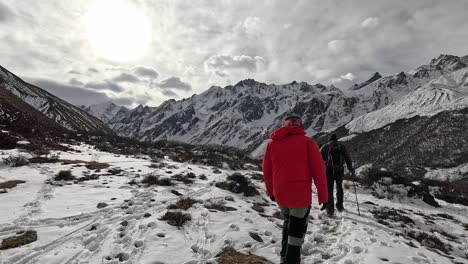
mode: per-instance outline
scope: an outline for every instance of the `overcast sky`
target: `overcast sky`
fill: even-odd
[[[16,74],[76,104],[91,104],[111,100],[129,106],[140,104],[157,105],[170,98],[179,99],[202,92],[213,85],[224,86],[249,77],[267,83],[288,83],[294,80],[312,83],[332,84],[344,88],[354,83],[363,81],[377,70],[383,75],[410,70],[441,54],[468,55],[468,1],[408,0],[325,1],[241,0],[212,0],[208,1],[150,0],[0,0],[0,64]]]

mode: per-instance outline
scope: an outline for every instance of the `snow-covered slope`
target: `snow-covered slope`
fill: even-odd
[[[80,108],[104,122],[107,123],[115,117],[118,116],[123,116],[127,114],[130,110],[123,106],[116,105],[116,104],[111,101],[103,103],[89,106],[81,106]]]
[[[54,153],[61,159],[72,160],[75,164],[45,163],[16,168],[0,167],[0,183],[9,180],[26,181],[0,195],[0,240],[21,235],[23,231],[37,232],[37,241],[20,247],[0,251],[0,262],[12,264],[49,264],[78,263],[101,264],[130,263],[151,264],[155,263],[180,264],[216,263],[217,255],[227,246],[246,254],[254,254],[266,258],[266,263],[279,263],[282,223],[277,205],[268,199],[262,182],[257,180],[255,171],[238,171],[248,178],[259,191],[259,195],[248,197],[221,189],[210,183],[222,182],[235,171],[164,160],[155,168],[148,157],[132,157],[99,151],[88,145],[71,146],[74,151]],[[354,193],[345,189],[345,206],[348,210],[333,219],[324,217],[320,212],[315,194],[302,253],[302,263],[348,264],[403,263],[413,264],[428,263],[446,264],[467,263],[467,207],[439,201],[443,208],[434,208],[417,199],[410,199],[405,196],[392,199],[379,199],[373,196],[369,190],[358,186],[361,216],[357,214]],[[92,175],[93,179],[51,185],[52,179],[60,170],[69,170],[78,178]],[[192,217],[180,229],[161,219],[168,212],[179,212],[188,214]],[[145,175],[157,175],[174,181],[174,186],[147,186],[141,182]],[[198,201],[185,209],[167,209],[181,198],[191,198]],[[83,166],[92,161],[107,163],[110,167],[97,172]],[[178,175],[187,175],[192,172],[195,176],[192,183],[183,183],[173,179]],[[0,158],[13,154],[18,154],[18,150],[0,152]],[[109,175],[108,169],[122,169],[118,175]],[[104,208],[98,209],[98,203],[105,203]],[[221,211],[222,206],[227,206],[229,210]],[[406,189],[394,189],[403,193]]]
[[[75,106],[51,94],[40,88],[27,83],[4,68],[0,66],[0,89],[6,89],[25,102],[57,123],[69,130],[103,134],[108,134],[112,133],[108,127],[101,121]]]
[[[392,123],[400,119],[407,119],[416,116],[431,116],[443,111],[460,109],[468,107],[468,68],[463,68],[455,72],[443,75],[431,81],[415,91],[404,96],[399,100],[383,108],[364,115],[347,124],[346,127],[352,133],[361,133],[380,128]]]
[[[212,87],[203,93],[180,101],[170,100],[155,108],[140,106],[121,117],[110,120],[109,124],[118,135],[149,142],[168,140],[197,144],[227,145],[243,149],[258,155],[262,153],[262,145],[273,130],[280,126],[286,113],[292,111],[303,115],[305,129],[311,135],[324,131],[328,131],[346,124],[358,117],[383,108],[397,101],[433,80],[467,67],[460,57],[448,55],[442,55],[429,63],[409,72],[382,77],[378,72],[367,81],[342,91],[333,86],[315,85],[294,82],[282,85],[266,84],[251,80],[244,80],[233,86],[222,87]]]

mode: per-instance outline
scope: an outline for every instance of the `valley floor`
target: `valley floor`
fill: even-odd
[[[51,264],[118,263],[126,264],[131,263],[153,264],[160,263],[216,263],[216,257],[226,245],[246,254],[251,253],[265,258],[272,263],[279,263],[282,220],[278,219],[277,205],[267,199],[262,182],[252,176],[252,181],[261,193],[257,196],[249,197],[218,188],[214,183],[222,181],[235,171],[223,169],[216,171],[213,167],[179,163],[164,159],[164,166],[155,169],[149,158],[119,155],[99,151],[88,145],[71,146],[75,151],[54,153],[61,159],[87,162],[94,161],[111,165],[107,169],[91,170],[78,162],[69,164],[57,163],[33,164],[15,168],[8,166],[0,167],[0,183],[12,180],[26,181],[0,194],[0,241],[16,235],[20,231],[37,231],[37,241],[15,248],[0,250],[0,263],[16,264],[23,263]],[[322,216],[315,198],[303,249],[303,263],[343,263],[347,264],[374,263],[468,263],[468,213],[467,207],[440,202],[442,208],[434,208],[418,200],[409,199],[391,200],[377,199],[366,190],[358,188],[362,216],[358,216],[353,190],[349,187],[345,192],[345,212],[332,219]],[[191,220],[179,229],[159,219],[168,211],[167,207],[182,197],[190,197],[199,201],[183,213],[191,214]],[[170,178],[180,174],[185,175],[191,172],[196,176],[191,184],[174,181],[175,186],[148,186],[140,183],[144,176],[151,173]],[[97,174],[97,179],[65,184],[50,184],[57,173],[63,170],[70,170],[75,177]],[[222,211],[205,208],[208,203],[224,203],[235,211]],[[372,211],[378,211],[384,208],[395,208],[387,211],[388,218],[378,221]],[[0,151],[0,158],[18,154],[18,150]],[[411,239],[423,231],[440,240],[428,238]],[[447,248],[447,252],[435,249],[434,241],[439,241]],[[245,175],[259,175],[252,171],[237,171]],[[114,174],[109,174],[108,169],[119,169],[124,171]],[[97,208],[98,203],[104,203],[102,209]]]

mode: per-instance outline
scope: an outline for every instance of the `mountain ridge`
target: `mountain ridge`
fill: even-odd
[[[1,66],[0,67],[0,88],[7,90],[20,99],[52,120],[68,130],[79,132],[82,132],[98,134],[112,134],[113,132],[102,121],[77,107],[50,93],[37,86],[28,83]]]

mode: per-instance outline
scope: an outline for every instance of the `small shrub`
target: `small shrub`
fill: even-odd
[[[143,184],[147,184],[149,186],[153,185],[164,186],[170,186],[174,185],[172,182],[169,178],[160,178],[159,176],[155,175],[147,175],[142,181]]]
[[[405,231],[406,235],[416,240],[422,245],[428,248],[431,248],[439,250],[447,254],[452,250],[452,246],[448,244],[443,243],[440,239],[433,235],[425,232],[409,231]]]
[[[36,231],[28,230],[30,231],[23,232],[13,237],[5,238],[2,242],[0,246],[0,250],[15,248],[28,244],[29,244],[36,241],[38,237],[37,238],[37,233]]]
[[[246,255],[241,253],[230,247],[226,247],[218,256],[217,254],[218,260],[217,258],[217,263],[222,264],[235,264],[239,263],[260,264],[268,263],[268,262],[265,258],[258,256],[250,254],[251,255]]]
[[[75,180],[75,178],[72,174],[70,170],[62,170],[64,171],[60,171],[54,178],[55,181],[70,181]]]
[[[102,163],[93,161],[94,162],[91,162],[87,163],[86,168],[88,168],[90,170],[99,170],[104,169],[109,167],[110,165],[106,163]]]
[[[3,159],[3,163],[7,165],[11,165],[13,167],[19,167],[29,165],[29,160],[25,157],[21,155],[11,155]]]
[[[36,163],[42,164],[45,163],[56,163],[60,161],[57,156],[45,157],[40,156],[36,156],[36,157],[31,158],[30,157],[29,162],[33,164]]]
[[[137,185],[137,183],[135,179],[133,179],[129,181],[128,184],[131,185]]]
[[[192,172],[190,172],[186,174],[186,177],[190,179],[195,179],[196,177],[196,175]]]
[[[172,179],[176,181],[183,182],[185,184],[192,184],[194,181],[188,178],[188,176],[185,176],[181,174],[177,174],[172,177]]]
[[[176,209],[187,210],[193,206],[194,204],[200,202],[189,197],[185,197],[187,198],[182,198],[178,200],[175,204],[172,204],[168,206],[168,209]]]
[[[0,149],[7,150],[16,148],[17,146],[18,139],[15,137],[9,135],[0,131]]]
[[[207,180],[207,176],[204,174],[203,174],[199,176],[199,179],[202,180]]]
[[[260,213],[264,213],[265,209],[264,211],[264,206],[267,204],[255,203],[254,204],[251,208],[256,211]]]
[[[243,193],[246,197],[258,195],[259,193],[255,187],[251,182],[249,179],[248,179],[243,175],[239,173],[235,173],[227,177],[227,181],[221,182],[216,183],[215,186],[222,189],[230,191],[234,193]]]
[[[403,215],[403,211],[385,207],[383,208],[370,211],[374,216],[377,220],[382,220],[381,222],[388,222],[383,220],[390,220],[394,222],[402,222],[406,224],[415,224],[415,223],[412,219],[407,216]]]
[[[116,175],[122,173],[123,171],[122,169],[118,168],[114,168],[112,169],[108,169],[108,173],[112,175]]]
[[[183,213],[178,211],[177,212],[167,211],[160,219],[160,220],[165,221],[170,225],[178,227],[179,229],[187,222],[192,220],[192,219],[191,215],[187,213]]]
[[[225,205],[225,201],[221,200],[208,200],[204,205],[204,207],[211,210],[215,210],[224,212],[229,211],[237,211],[237,209],[233,207],[230,207]]]
[[[15,187],[19,184],[25,183],[25,181],[19,180],[12,180],[8,181],[0,183],[0,189],[11,189]]]

